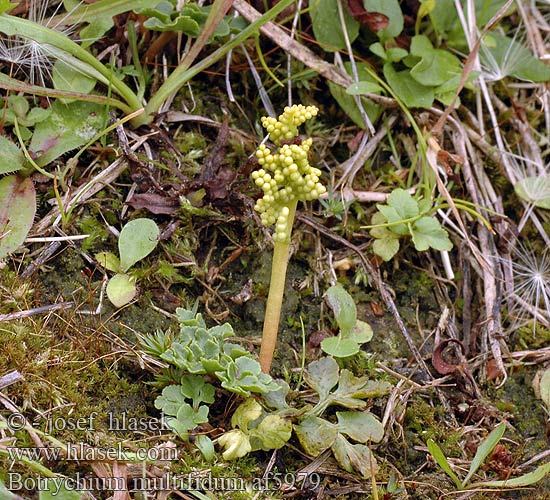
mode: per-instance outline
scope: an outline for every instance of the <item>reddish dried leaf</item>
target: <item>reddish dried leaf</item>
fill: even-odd
[[[204,187],[206,188],[208,196],[211,200],[226,198],[229,192],[230,187],[236,176],[236,172],[228,167],[222,167],[217,173],[215,178],[204,183]]]
[[[448,339],[440,342],[434,349],[432,356],[432,365],[437,372],[442,375],[447,375],[456,372],[460,368],[461,364],[460,359],[454,360],[457,362],[451,363],[447,362],[444,358],[444,350],[451,345],[457,346],[460,352],[459,355],[464,357],[465,351],[463,344],[459,341],[455,339]]]
[[[389,18],[384,14],[377,12],[369,12],[365,10],[362,0],[346,0],[346,4],[350,13],[359,23],[364,24],[372,31],[378,31],[387,27],[389,23]]]
[[[132,198],[126,203],[135,209],[140,209],[144,208],[155,214],[163,214],[170,215],[177,211],[180,205],[177,197],[164,196],[153,193],[143,193],[139,194],[134,194]]]

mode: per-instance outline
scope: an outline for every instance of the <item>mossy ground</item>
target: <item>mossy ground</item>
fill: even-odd
[[[139,301],[118,312],[105,302],[99,314],[82,314],[96,309],[102,282],[100,270],[91,267],[76,248],[68,248],[55,259],[55,269],[42,270],[40,279],[22,282],[8,266],[2,271],[4,278],[2,291],[3,313],[54,302],[59,297],[77,302],[72,309],[1,323],[0,334],[3,355],[0,359],[0,374],[16,369],[25,376],[25,380],[5,389],[4,393],[38,430],[48,431],[56,439],[64,443],[86,443],[98,447],[113,447],[122,441],[127,448],[158,446],[174,440],[173,436],[164,432],[112,430],[108,415],[146,420],[160,417],[153,404],[159,390],[150,384],[159,370],[140,354],[136,335],[175,327],[175,322],[166,313],[167,304],[149,289],[160,281],[146,268],[156,262],[143,262]],[[430,499],[452,489],[450,481],[426,455],[426,441],[433,438],[451,459],[467,465],[483,432],[470,439],[465,431],[469,425],[489,428],[505,418],[511,425],[504,445],[513,458],[514,466],[547,448],[546,415],[530,387],[535,369],[519,364],[504,387],[497,389],[491,382],[482,387],[484,400],[472,401],[452,385],[443,391],[453,408],[467,400],[472,414],[454,427],[433,389],[411,394],[394,410],[396,418],[385,442],[374,448],[382,466],[376,480],[382,485],[396,470],[409,495],[393,498]],[[319,298],[302,286],[314,277],[305,253],[298,253],[290,266],[283,318],[281,343],[273,370],[293,385],[299,380],[303,353],[302,342],[306,341],[306,355],[309,361],[320,354],[319,348],[308,344],[309,335],[321,325],[328,329],[333,327],[332,319]],[[212,323],[219,318],[212,312],[229,308],[225,318],[232,323],[237,334],[253,346],[259,337],[269,274],[270,254],[247,249],[223,271],[228,279],[221,282],[211,303]],[[411,357],[391,317],[373,315],[372,303],[377,297],[364,285],[354,285],[349,274],[346,285],[357,301],[360,316],[372,324],[375,334],[362,357],[351,359],[347,366],[356,373],[380,377],[376,370],[377,361],[407,376]],[[169,467],[173,474],[187,474],[193,471],[210,471],[213,477],[253,479],[259,477],[270,458],[270,453],[260,453],[227,464],[218,457],[214,463],[206,463],[194,447],[175,439],[184,456]],[[418,343],[425,339],[413,331],[416,320],[432,327],[436,324],[434,314],[422,304],[433,304],[433,292],[422,273],[410,268],[396,291],[401,308]],[[203,304],[206,296],[196,294],[202,287],[178,268],[181,278],[170,282],[170,275],[161,277],[160,286],[177,298],[178,305],[191,306],[190,299],[197,296]],[[366,498],[371,484],[356,478],[351,483],[336,476],[320,474],[327,491],[338,486],[356,484],[352,491],[337,498]],[[295,472],[308,463],[292,446],[279,454],[274,470],[282,473]],[[92,471],[89,463],[59,462],[44,463],[55,472],[70,475]],[[484,493],[483,498],[541,498],[547,483],[541,483],[535,491]],[[249,276],[253,281],[252,298],[240,306],[226,299],[246,285]],[[4,482],[7,470],[31,477],[37,474],[19,462],[9,467],[7,459],[1,459]],[[92,428],[64,429],[62,422],[84,420],[96,411]],[[19,431],[13,436],[18,447],[36,446],[25,431]],[[229,398],[215,424],[228,429],[229,422],[222,415],[236,403]],[[251,492],[219,493],[218,498],[252,499]],[[503,472],[490,463],[481,472],[491,478]],[[208,266],[219,266],[228,252],[210,256]],[[370,410],[382,416],[386,402],[380,399]],[[209,273],[196,259],[193,271],[199,275]],[[53,417],[59,428],[45,429]],[[96,492],[96,498],[108,498],[108,493]],[[106,239],[94,248],[102,248],[110,242]],[[271,493],[271,499],[281,495],[281,491]],[[300,498],[313,494],[303,491]],[[300,319],[304,322],[304,339]]]

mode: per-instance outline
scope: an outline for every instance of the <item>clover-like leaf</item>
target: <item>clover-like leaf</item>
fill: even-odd
[[[331,357],[324,357],[317,361],[310,363],[304,373],[304,380],[310,387],[318,393],[321,401],[327,398],[332,388],[338,383],[339,375],[339,370],[338,363]]]
[[[180,382],[181,392],[186,398],[192,399],[194,409],[197,409],[201,402],[209,403],[213,403],[215,399],[215,387],[205,382],[203,377],[196,375],[187,375],[182,377]]]
[[[367,411],[362,412],[354,411],[349,412],[336,412],[338,423],[338,428],[339,432],[346,434],[353,439],[362,443],[366,443],[370,441],[377,442],[382,440],[384,433],[384,428],[378,419],[371,413]]]
[[[120,234],[118,242],[121,268],[126,271],[137,262],[151,253],[157,245],[160,231],[156,223],[150,219],[146,218],[139,218],[128,222],[123,228]]]
[[[300,442],[306,453],[314,457],[318,456],[322,452],[331,447],[338,434],[337,426],[319,417],[309,416],[300,422],[300,424],[294,426],[294,430]]]
[[[180,408],[186,401],[180,385],[169,385],[163,389],[161,395],[156,398],[155,403],[155,407],[167,415],[176,416]]]
[[[438,220],[433,217],[422,217],[413,224],[411,232],[413,242],[417,251],[424,251],[431,247],[436,250],[445,251],[451,250],[453,246],[448,236],[448,233],[441,226]]]
[[[168,426],[184,439],[188,438],[188,432],[196,427],[200,424],[208,422],[209,407],[205,406],[206,405],[201,406],[195,411],[192,406],[187,403],[183,403],[180,407],[175,417],[167,417],[166,422]]]

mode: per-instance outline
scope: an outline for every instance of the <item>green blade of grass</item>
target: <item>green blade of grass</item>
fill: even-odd
[[[531,472],[512,479],[507,480],[491,481],[475,483],[471,485],[468,489],[481,488],[519,488],[532,485],[542,480],[548,474],[550,474],[550,463],[539,466],[539,467]]]
[[[506,423],[502,422],[495,428],[479,446],[472,462],[468,473],[463,482],[463,485],[466,485],[488,456],[502,437],[506,428]]]
[[[458,477],[452,470],[448,461],[440,447],[430,438],[427,442],[427,446],[430,453],[441,468],[454,482],[458,489],[462,489],[463,485]]]
[[[128,115],[134,111],[129,106],[119,100],[99,95],[86,94],[68,91],[63,91],[26,83],[12,78],[4,74],[0,73],[0,88],[16,92],[23,92],[29,94],[52,97],[53,98],[65,98],[96,103],[104,105],[109,105],[118,108]]]

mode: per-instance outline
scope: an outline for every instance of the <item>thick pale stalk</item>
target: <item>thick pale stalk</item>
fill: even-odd
[[[275,240],[270,285],[266,307],[261,347],[259,357],[259,362],[264,373],[269,373],[271,366],[276,345],[285,286],[287,269],[289,258],[290,239],[297,203],[295,200],[289,207],[290,212],[287,221],[286,239],[283,241]]]

